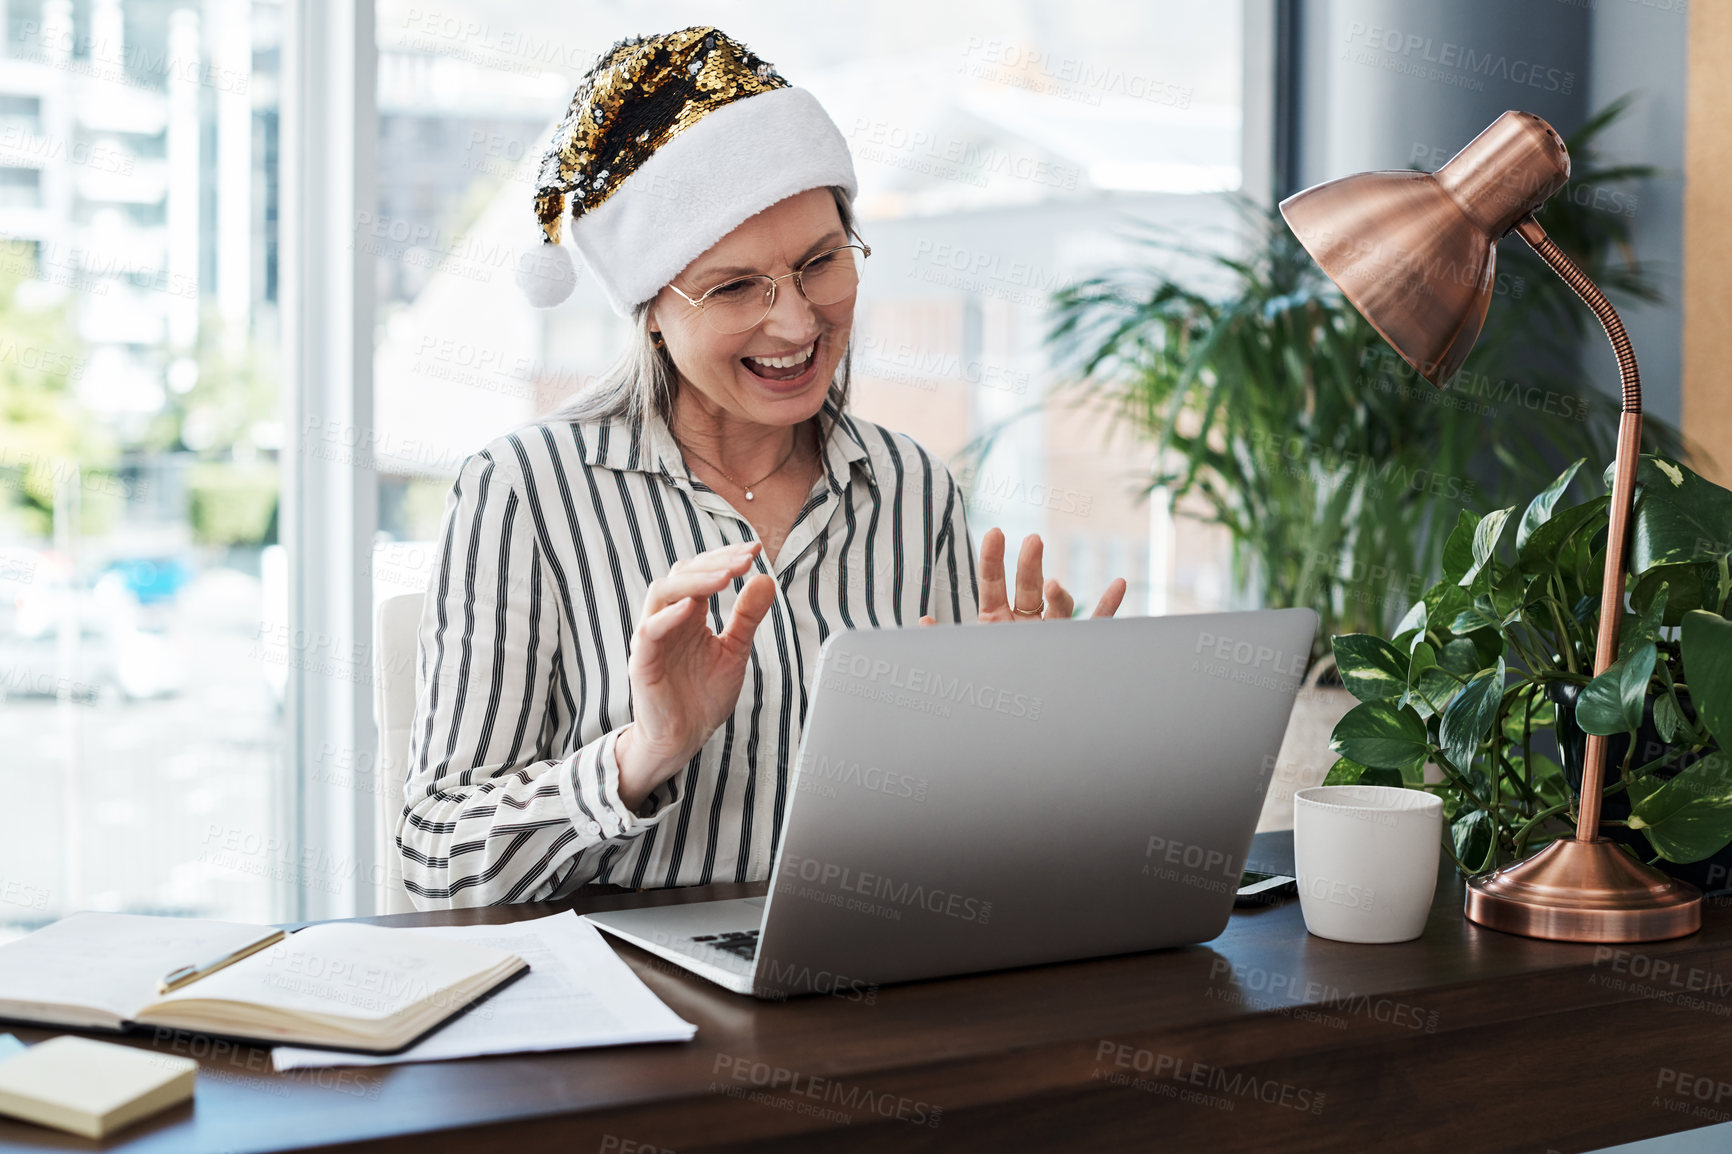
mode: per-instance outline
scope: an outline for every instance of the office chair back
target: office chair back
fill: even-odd
[[[384,598],[375,609],[374,634],[375,680],[374,713],[379,736],[377,758],[380,795],[376,800],[377,859],[383,866],[384,883],[379,908],[381,913],[409,912],[416,909],[404,887],[400,859],[395,842],[396,822],[403,807],[412,722],[421,686],[418,653],[418,628],[426,595],[418,591]]]

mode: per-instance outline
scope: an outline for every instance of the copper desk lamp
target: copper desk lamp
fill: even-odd
[[[1640,448],[1641,392],[1636,357],[1617,312],[1587,276],[1551,241],[1532,213],[1569,180],[1568,151],[1555,129],[1535,115],[1509,110],[1436,172],[1372,172],[1332,180],[1290,196],[1279,207],[1298,239],[1359,312],[1422,377],[1441,388],[1464,362],[1482,328],[1492,293],[1497,241],[1513,229],[1579,295],[1602,323],[1619,363],[1622,397],[1594,673],[1602,673],[1615,659],[1623,608],[1625,552]],[[1688,935],[1701,927],[1701,895],[1693,886],[1670,878],[1598,834],[1607,737],[1587,735],[1575,837],[1557,840],[1529,858],[1467,883],[1465,915],[1480,925],[1529,937],[1588,942],[1654,941]]]

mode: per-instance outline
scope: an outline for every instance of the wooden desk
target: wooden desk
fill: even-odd
[[[197,1100],[102,1145],[0,1119],[0,1151],[116,1149],[166,1154],[314,1149],[425,1153],[482,1151],[653,1154],[657,1151],[1212,1150],[1579,1151],[1727,1120],[1732,1105],[1732,912],[1716,904],[1697,936],[1629,950],[1530,941],[1481,929],[1462,919],[1460,881],[1447,874],[1423,938],[1392,946],[1351,946],[1306,936],[1297,902],[1234,917],[1224,935],[1200,947],[885,988],[869,1004],[824,996],[774,1005],[730,994],[627,946],[620,950],[655,992],[700,1029],[694,1042],[339,1071],[270,1072],[265,1050],[204,1051]],[[563,907],[523,906],[375,919],[397,925],[495,922],[542,915]],[[724,886],[587,899],[580,910],[738,895],[764,887]],[[1290,835],[1260,835],[1252,866],[1278,869],[1291,861]],[[188,1052],[185,1036],[161,1048]]]

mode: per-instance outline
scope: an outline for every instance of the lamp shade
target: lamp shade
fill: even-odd
[[[1461,367],[1481,331],[1495,284],[1496,242],[1569,180],[1569,157],[1561,138],[1541,117],[1511,110],[1503,114],[1434,174],[1406,171],[1373,172],[1335,179],[1282,200],[1280,210],[1298,239],[1359,312],[1421,376],[1440,387]]]

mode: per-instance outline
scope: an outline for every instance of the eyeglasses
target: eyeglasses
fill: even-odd
[[[864,242],[840,246],[811,256],[791,272],[778,277],[756,274],[730,280],[709,290],[695,299],[674,285],[669,285],[681,298],[700,311],[706,323],[716,332],[727,335],[737,334],[754,328],[766,319],[774,305],[779,280],[792,278],[802,295],[814,305],[825,306],[839,303],[854,294],[858,287],[864,260],[872,251]]]

